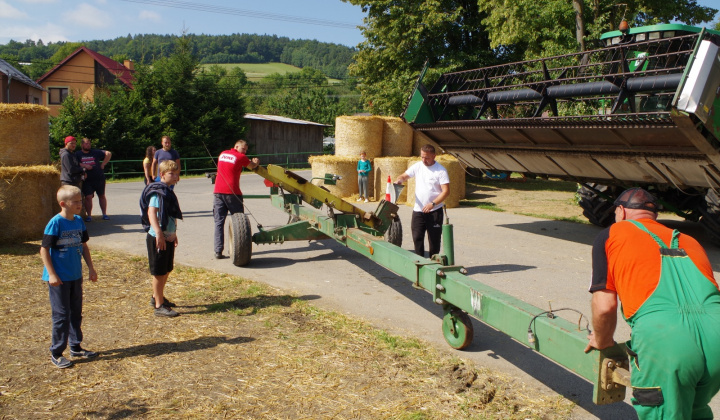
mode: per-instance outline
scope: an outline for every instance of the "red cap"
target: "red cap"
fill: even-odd
[[[75,137],[71,136],[67,136],[64,141],[65,144],[68,144],[69,142],[76,141]]]

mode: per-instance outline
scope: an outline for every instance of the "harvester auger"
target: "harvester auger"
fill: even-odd
[[[230,231],[231,255],[236,266],[249,265],[253,244],[280,244],[286,241],[311,240],[333,240],[412,282],[415,287],[429,292],[434,302],[443,308],[442,332],[447,342],[454,349],[463,349],[470,345],[473,338],[472,317],[506,334],[594,384],[593,401],[597,404],[607,404],[623,400],[629,383],[628,358],[622,346],[618,345],[602,351],[584,352],[587,341],[588,328],[582,326],[582,314],[576,324],[559,317],[551,310],[542,310],[466,276],[466,268],[454,264],[453,255],[452,227],[447,219],[443,229],[443,251],[428,260],[400,247],[402,234],[397,205],[382,199],[374,212],[367,212],[333,195],[327,190],[279,166],[270,165],[252,170],[269,181],[271,204],[289,215],[288,224],[270,229],[259,228],[254,235],[246,214],[231,215]],[[328,174],[325,178],[326,182],[335,182],[334,176]]]
[[[584,52],[444,74],[428,90],[423,83],[426,70],[422,71],[403,116],[417,130],[422,132],[467,166],[492,173],[516,172],[535,176],[559,178],[578,182],[580,201],[586,217],[594,224],[606,226],[613,222],[613,201],[624,188],[640,185],[656,194],[666,209],[704,225],[712,240],[720,244],[720,114],[720,32],[670,23],[607,33],[599,39],[603,47]]]

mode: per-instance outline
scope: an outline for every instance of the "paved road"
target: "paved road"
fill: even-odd
[[[408,281],[333,241],[313,242],[291,242],[280,245],[254,246],[251,264],[243,268],[234,267],[229,259],[215,261],[213,251],[212,186],[207,178],[182,179],[175,189],[185,216],[178,229],[179,243],[176,256],[178,263],[234,274],[294,292],[320,306],[363,319],[392,332],[420,337],[451,353],[473,360],[478,364],[516,377],[531,387],[547,393],[557,393],[577,402],[573,418],[634,418],[634,411],[628,402],[597,407],[591,402],[592,388],[591,384],[500,333],[476,321],[474,343],[463,352],[456,352],[446,345],[441,330],[442,309],[433,303],[428,293],[414,289]],[[456,263],[466,267],[471,277],[541,308],[572,307],[589,316],[590,247],[599,229],[595,227],[468,208],[450,209],[450,219],[455,231]],[[146,255],[144,233],[139,223],[138,199],[143,186],[139,183],[115,183],[106,186],[111,221],[96,220],[88,224],[92,246],[122,250],[132,254]],[[262,224],[265,228],[285,224],[288,217],[270,205],[267,199],[246,200],[246,212],[251,212],[251,225]],[[261,178],[254,174],[243,174],[242,189],[245,194],[268,194]],[[399,213],[404,227],[403,247],[411,250],[410,225],[411,209],[403,205]],[[703,237],[696,224],[669,220],[670,225],[696,237]],[[720,269],[720,250],[705,243],[715,270]],[[617,341],[629,339],[629,330],[623,322],[616,335]],[[715,414],[720,414],[720,397],[716,397],[712,403]],[[378,203],[362,203],[363,209],[373,210]],[[299,171],[302,176],[309,177],[309,171]],[[577,323],[577,317],[568,315],[569,320]],[[172,277],[168,287],[172,291]]]

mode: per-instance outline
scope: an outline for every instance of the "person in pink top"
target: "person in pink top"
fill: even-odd
[[[214,190],[213,212],[215,225],[214,236],[214,250],[216,259],[227,258],[223,255],[224,245],[224,227],[227,214],[244,213],[244,208],[242,194],[240,187],[240,178],[243,168],[253,169],[259,165],[259,159],[254,157],[251,161],[246,155],[248,146],[244,140],[238,140],[233,148],[222,152],[218,158],[217,173]]]

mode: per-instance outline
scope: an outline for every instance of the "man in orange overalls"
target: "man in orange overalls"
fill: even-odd
[[[622,193],[615,202],[616,223],[599,234],[593,246],[592,307],[594,332],[590,334],[586,351],[611,347],[617,320],[617,302],[619,297],[624,317],[632,329],[632,337],[627,346],[632,359],[631,367],[632,403],[641,419],[710,419],[713,415],[708,403],[720,388],[720,294],[706,253],[696,240],[664,226],[656,221],[658,206],[655,198],[642,188],[632,188]]]

